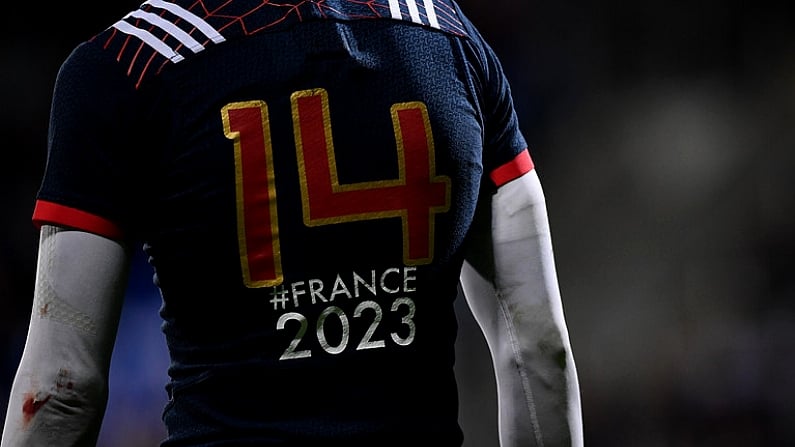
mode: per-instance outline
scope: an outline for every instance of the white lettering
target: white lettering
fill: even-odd
[[[400,287],[395,288],[391,289],[387,287],[386,282],[387,275],[392,274],[399,274],[400,270],[397,268],[390,268],[385,270],[381,276],[380,281],[380,285],[381,289],[388,293],[393,294],[400,292]]]
[[[330,301],[335,301],[336,295],[343,294],[349,298],[353,298],[350,292],[342,279],[338,273],[330,297]]]
[[[312,304],[316,304],[318,298],[325,303],[329,301],[321,294],[324,287],[323,281],[319,279],[310,279],[309,282],[309,292],[312,300]]]
[[[299,308],[301,304],[301,296],[307,296],[312,305],[334,302],[340,296],[365,300],[385,294],[389,295],[417,292],[417,266],[404,266],[387,268],[380,272],[374,269],[363,275],[353,270],[349,275],[337,274],[331,287],[329,282],[319,278],[297,281],[277,287],[272,288],[270,303],[277,309],[286,309],[285,304],[292,302],[294,308]],[[303,298],[305,306],[310,304],[307,299]]]
[[[409,285],[409,282],[416,280],[416,276],[410,274],[410,272],[413,273],[416,271],[416,266],[411,266],[406,268],[405,266],[404,271],[403,292],[415,292],[416,290],[414,287]]]
[[[360,296],[359,291],[359,284],[363,285],[374,297],[377,293],[376,284],[376,274],[375,270],[370,270],[371,276],[370,284],[366,283],[364,279],[355,272],[353,272],[354,286],[354,293],[357,298]]]
[[[295,307],[299,307],[299,298],[298,300],[299,295],[307,294],[303,287],[306,283],[303,281],[299,281],[291,283],[291,291]]]

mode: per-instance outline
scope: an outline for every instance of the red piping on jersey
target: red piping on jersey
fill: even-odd
[[[42,225],[50,224],[68,227],[92,233],[112,239],[120,239],[124,236],[121,228],[111,221],[96,215],[90,213],[66,206],[43,200],[38,200],[35,206],[32,219],[35,226],[40,229]]]
[[[523,150],[512,160],[500,166],[491,172],[490,177],[491,179],[497,187],[501,186],[527,173],[534,169],[534,164],[529,154],[528,150]]]

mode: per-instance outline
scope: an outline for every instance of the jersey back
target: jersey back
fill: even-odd
[[[163,327],[172,361],[164,420],[170,433],[163,446],[198,445],[399,445],[426,439],[439,446],[460,446],[463,437],[457,423],[457,392],[453,372],[456,323],[453,308],[466,238],[479,197],[489,192],[488,174],[515,166],[526,148],[498,61],[456,4],[449,0],[289,1],[284,2],[151,0],[76,49],[60,70],[54,101],[48,164],[34,216],[35,222],[67,225],[106,235],[142,240],[163,298]]]

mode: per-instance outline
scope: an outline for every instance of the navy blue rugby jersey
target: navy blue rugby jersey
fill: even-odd
[[[169,434],[163,446],[205,445],[388,446],[423,440],[440,447],[462,444],[453,371],[456,324],[453,306],[466,238],[479,197],[533,168],[513,107],[509,87],[496,56],[453,0],[151,0],[77,47],[61,67],[54,91],[46,169],[32,218],[36,225],[55,224],[143,244],[162,295],[163,329],[172,360],[164,418]]]

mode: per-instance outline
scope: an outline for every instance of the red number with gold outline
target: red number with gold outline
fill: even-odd
[[[280,255],[275,180],[269,118],[267,105],[261,101],[248,101],[229,104],[222,109],[222,115],[226,137],[234,141],[238,241],[241,263],[245,285],[250,288],[275,286],[281,284],[283,280]]]
[[[390,111],[396,140],[399,178],[340,185],[337,174],[327,91],[320,89],[296,91],[291,97],[294,133],[302,201],[303,221],[308,227],[357,221],[399,217],[402,223],[403,241],[403,260],[406,265],[429,264],[433,258],[435,214],[450,210],[450,177],[436,174],[433,140],[427,108],[422,102],[399,103],[392,106]],[[249,287],[265,287],[278,285],[283,281],[280,260],[272,150],[267,107],[263,101],[249,101],[226,105],[222,111],[226,136],[235,142],[235,156],[237,191],[238,237],[245,284]]]

